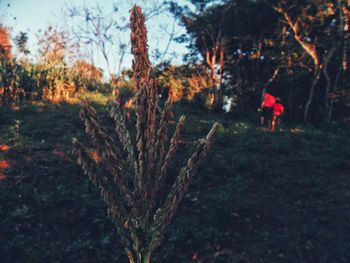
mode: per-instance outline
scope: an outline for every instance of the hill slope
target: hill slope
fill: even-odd
[[[177,162],[182,163],[193,138],[204,136],[210,125],[218,120],[222,123],[214,149],[201,168],[177,214],[164,243],[155,256],[152,262],[350,262],[350,256],[350,153],[350,137],[344,133],[333,133],[312,129],[294,129],[274,134],[264,131],[252,124],[217,115],[198,113],[190,114],[184,139]],[[83,136],[84,128],[78,117],[79,106],[74,104],[53,105],[40,103],[35,105],[26,105],[21,110],[0,109],[1,126],[0,149],[0,257],[3,262],[127,262],[110,220],[106,217],[105,204],[100,200],[97,190],[82,173],[70,156],[72,136]],[[105,116],[104,120],[109,123],[105,104],[97,104],[99,112]]]

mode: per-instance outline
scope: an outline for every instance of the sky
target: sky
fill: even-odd
[[[80,6],[84,5],[90,7],[98,5],[102,8],[103,12],[107,14],[111,13],[114,7],[118,7],[118,11],[116,14],[116,19],[120,19],[124,15],[128,20],[129,16],[128,10],[135,4],[139,5],[146,11],[152,8],[160,6],[161,0],[105,0],[101,1],[95,0],[0,0],[0,17],[4,25],[10,28],[11,36],[12,40],[19,32],[27,32],[29,39],[28,46],[31,53],[30,57],[34,62],[37,57],[38,43],[38,35],[50,25],[57,25],[61,28],[65,29],[69,26],[76,26],[78,22],[70,21],[67,26],[67,20],[63,13],[67,6]],[[148,32],[150,54],[154,54],[155,49],[158,48],[161,53],[165,51],[169,41],[169,33],[173,29],[174,19],[169,13],[162,13],[146,21]],[[180,44],[172,41],[166,54],[163,60],[171,59],[172,63],[179,64],[182,62],[182,56],[188,52],[185,44]],[[95,47],[94,63],[106,71],[106,62]],[[117,54],[111,49],[110,55],[112,64],[111,68],[114,73],[119,68]],[[128,44],[129,30],[119,35],[117,45],[121,43]],[[130,67],[132,59],[128,48],[124,61],[123,59],[122,67]],[[176,35],[184,34],[185,30],[176,23],[175,29]],[[160,61],[151,56],[151,61],[155,63]]]

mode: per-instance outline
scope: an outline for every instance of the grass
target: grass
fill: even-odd
[[[186,110],[190,116],[187,121],[184,140],[177,163],[184,162],[191,139],[203,136],[212,123],[219,120],[222,124],[213,151],[202,166],[178,212],[163,245],[158,251],[152,262],[350,262],[350,240],[348,236],[350,229],[350,138],[348,132],[323,130],[310,128],[295,128],[276,133],[263,131],[252,122],[199,111],[192,114],[189,109],[177,108],[175,116]],[[97,192],[71,158],[71,137],[76,136],[83,137],[84,129],[78,114],[79,108],[77,104],[58,104],[36,103],[17,109],[0,108],[1,131],[0,144],[10,146],[9,150],[1,146],[0,157],[0,216],[0,257],[2,262],[127,262],[111,221],[106,217],[106,209]],[[95,102],[99,112],[107,116],[107,99],[98,95],[90,95]],[[108,117],[103,120],[108,123]]]

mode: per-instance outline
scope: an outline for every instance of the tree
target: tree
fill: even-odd
[[[110,13],[105,13],[102,8],[98,5],[91,7],[84,5],[82,6],[66,6],[66,16],[72,20],[73,25],[70,29],[74,37],[81,47],[83,49],[88,49],[90,53],[89,55],[90,63],[94,66],[95,52],[96,48],[103,57],[108,72],[108,76],[111,76],[113,72],[111,64],[111,56],[116,56],[110,53],[111,51],[115,52],[115,47],[121,47],[119,51],[125,52],[124,48],[120,46],[123,44],[118,37],[118,30],[125,30],[126,26],[126,23],[120,25],[115,21],[114,16],[118,11],[116,5]]]
[[[346,1],[338,0],[319,1],[315,0],[292,1],[286,0],[282,1],[268,0],[246,1],[239,0],[219,1],[189,1],[192,6],[182,6],[172,3],[174,14],[182,18],[182,22],[187,31],[187,35],[182,37],[180,41],[189,41],[189,46],[192,51],[191,56],[196,60],[199,54],[208,67],[212,83],[219,82],[223,85],[220,89],[242,98],[237,102],[247,108],[256,103],[259,97],[257,93],[264,92],[267,86],[271,87],[278,96],[282,96],[288,103],[287,114],[299,111],[299,105],[303,105],[303,122],[325,119],[330,119],[334,99],[330,94],[335,90],[341,90],[346,78],[344,71],[347,65],[349,35],[348,31],[349,15],[349,8]],[[219,35],[222,41],[217,41]],[[308,88],[304,83],[310,83]],[[219,56],[223,58],[221,63]],[[215,72],[217,78],[213,77]]]
[[[0,58],[4,58],[9,59],[11,54],[11,47],[8,30],[4,27],[0,25]]]
[[[158,75],[159,83],[160,88],[165,89],[169,99],[174,102],[178,101],[182,99],[186,99],[191,101],[196,95],[205,91],[211,85],[211,81],[206,72],[206,68],[202,65],[193,64],[191,63],[179,66],[175,66],[167,63],[164,63],[157,66]]]
[[[181,20],[187,31],[187,35],[179,39],[181,41],[189,40],[189,47],[192,52],[192,58],[198,59],[197,52],[201,55],[202,59],[209,69],[213,89],[215,97],[215,107],[220,108],[222,103],[222,94],[224,86],[245,87],[254,83],[253,78],[268,80],[277,66],[268,67],[262,66],[268,63],[275,64],[268,56],[264,56],[262,53],[267,43],[271,43],[270,38],[277,20],[270,7],[260,1],[250,1],[232,0],[230,1],[190,1],[192,7],[180,6],[175,3],[172,3],[174,14],[181,17]],[[261,75],[250,72],[255,70],[264,71],[265,76],[261,79]]]
[[[320,60],[315,41],[312,44],[310,37],[306,37],[311,33],[305,28],[301,28],[303,24],[302,19],[312,20],[316,18],[307,14],[302,15],[300,14],[296,20],[297,21],[292,21],[292,19],[288,12],[283,8],[284,7],[279,6],[274,8],[277,12],[283,15],[287,24],[290,28],[292,30],[294,38],[312,59],[314,68],[314,78],[311,85],[310,90],[309,97],[306,103],[304,111],[304,122],[307,122],[309,117],[309,109],[313,99],[314,95],[314,90],[319,80],[323,66]]]
[[[27,33],[25,32],[20,32],[15,38],[15,43],[19,52],[24,55],[28,55],[30,52],[27,47],[28,39]]]
[[[74,71],[84,79],[88,80],[95,79],[99,81],[103,80],[102,79],[102,70],[97,68],[93,65],[89,63],[84,60],[76,60],[72,67]]]
[[[182,24],[186,27],[186,29],[192,40],[189,47],[193,50],[199,50],[210,72],[211,86],[214,96],[214,107],[220,109],[222,108],[222,80],[224,71],[224,61],[226,36],[224,32],[224,25],[227,23],[226,16],[230,9],[230,5],[226,3],[219,5],[214,8],[210,5],[210,1],[191,1],[196,10],[192,11],[185,7],[180,7],[175,2],[171,3],[171,9],[176,16],[180,16]]]
[[[302,2],[297,5],[291,5],[290,1],[281,1],[274,8],[277,12],[281,14],[292,33],[294,39],[300,46],[305,53],[311,58],[313,66],[313,80],[309,92],[308,98],[305,105],[304,112],[304,122],[309,121],[309,117],[310,107],[314,101],[315,96],[319,96],[316,104],[321,105],[320,101],[324,100],[323,106],[318,106],[320,112],[324,112],[324,119],[330,120],[331,104],[329,97],[330,92],[338,82],[342,69],[338,66],[342,63],[338,56],[343,56],[343,69],[344,67],[344,58],[347,52],[343,50],[347,42],[344,32],[344,21],[346,24],[345,14],[344,10],[347,10],[347,4],[343,1],[306,1]],[[324,96],[321,95],[321,88],[315,92],[316,87],[319,83],[322,73],[326,81],[324,89]],[[336,70],[330,68],[332,65]],[[331,77],[332,72],[335,77]]]
[[[333,47],[330,51],[325,64],[324,70],[324,74],[327,81],[325,106],[326,110],[326,115],[325,117],[327,121],[331,121],[334,107],[335,101],[342,97],[347,93],[343,90],[342,83],[347,83],[346,77],[349,70],[349,59],[348,55],[349,51],[350,33],[350,13],[349,4],[347,1],[339,0],[335,4],[338,15],[338,35],[336,43],[335,41]],[[333,61],[331,61],[338,53],[341,57],[333,67],[335,67],[338,69],[332,79],[329,68],[329,64]],[[346,100],[348,96],[344,96]],[[341,96],[338,96],[340,92]]]
[[[43,33],[43,34],[38,36],[39,40],[38,39],[39,51],[39,59],[41,62],[49,67],[54,67],[61,66],[65,64],[65,60],[69,54],[71,45],[69,45],[67,33],[55,26],[49,26]]]

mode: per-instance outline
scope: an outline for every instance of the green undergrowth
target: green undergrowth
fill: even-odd
[[[176,163],[172,169],[174,178],[178,168],[186,159],[194,139],[205,135],[212,124],[218,120],[221,124],[213,149],[202,165],[171,226],[165,242],[154,257],[152,262],[216,262],[350,262],[350,242],[348,236],[350,229],[350,135],[345,131],[334,131],[311,128],[295,127],[272,133],[258,126],[252,121],[243,120],[221,114],[175,107],[175,119],[182,113],[188,114],[187,122]],[[106,207],[95,188],[77,166],[71,155],[71,140],[74,135],[84,139],[84,127],[79,118],[79,104],[50,104],[41,102],[25,105],[19,108],[0,108],[1,131],[0,144],[9,146],[9,150],[2,146],[0,153],[0,245],[0,258],[3,263],[28,262],[127,262],[114,227],[106,215]],[[104,123],[113,130],[112,123],[108,117],[108,98],[98,94],[89,94]],[[169,186],[173,178],[170,174]]]

